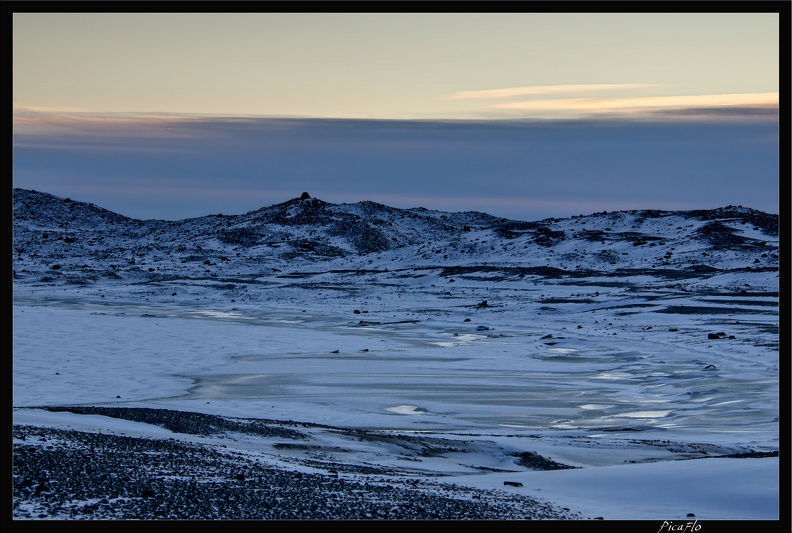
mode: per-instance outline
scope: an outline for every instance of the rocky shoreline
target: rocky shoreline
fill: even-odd
[[[305,472],[282,466],[266,465],[222,445],[185,442],[180,440],[133,437],[37,426],[13,425],[13,520],[567,520],[584,518],[577,514],[528,497],[503,491],[487,491],[432,482],[369,467],[356,473],[345,464],[334,470]],[[217,416],[167,410],[167,419],[195,434],[210,434],[217,431]],[[135,410],[136,420],[161,425],[164,413],[159,410]],[[282,427],[284,431],[295,432],[294,427]]]

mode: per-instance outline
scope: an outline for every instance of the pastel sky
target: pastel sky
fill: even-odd
[[[479,211],[525,220],[625,208],[687,209],[739,204],[777,213],[780,13],[149,13],[25,13],[13,13],[14,185],[90,201],[133,217],[175,219],[221,212],[236,214],[298,196],[303,190],[331,202],[372,200],[396,206]]]

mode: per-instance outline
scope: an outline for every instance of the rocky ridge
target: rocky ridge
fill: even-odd
[[[39,192],[15,188],[13,210],[13,255],[15,280],[84,283],[106,279],[153,280],[169,276],[192,277],[250,276],[308,267],[365,269],[443,268],[448,273],[503,267],[515,274],[564,275],[633,275],[638,268],[670,277],[694,277],[723,270],[724,265],[745,270],[778,270],[778,216],[742,207],[731,206],[710,210],[682,211],[633,210],[530,222],[509,220],[475,212],[448,213],[423,209],[398,209],[371,202],[333,205],[308,195],[240,215],[218,214],[178,221],[134,220],[90,204]]]

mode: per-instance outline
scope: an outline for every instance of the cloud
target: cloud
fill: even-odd
[[[517,96],[533,95],[555,93],[585,92],[603,90],[623,90],[650,87],[654,87],[657,85],[649,84],[570,84],[565,85],[526,86],[522,87],[458,92],[451,96],[454,99],[493,99]]]
[[[511,99],[512,101],[487,104],[491,113],[495,110],[506,114],[501,117],[514,119],[517,112],[524,116],[528,113],[535,118],[545,117],[554,118],[576,118],[608,115],[612,118],[650,116],[657,119],[664,118],[690,119],[697,117],[724,120],[751,116],[756,119],[767,118],[778,113],[779,97],[778,92],[754,93],[689,95],[589,98],[555,98],[551,97],[514,101],[515,97],[530,97],[601,91],[619,91],[659,86],[652,84],[572,84],[558,85],[530,86],[459,92],[452,95],[451,99],[464,100],[484,100]]]
[[[98,113],[62,108],[57,109],[15,105],[13,116],[13,133],[15,146],[23,146],[29,142],[40,143],[43,138],[50,138],[63,145],[84,143],[86,138],[90,138],[93,146],[98,147],[105,144],[112,144],[115,148],[119,138],[134,139],[147,139],[191,137],[197,129],[189,127],[200,117],[192,115],[138,113]],[[206,120],[207,116],[199,119]]]
[[[558,111],[578,113],[639,112],[656,109],[715,108],[726,106],[760,106],[765,107],[778,106],[779,95],[776,91],[769,93],[719,94],[683,96],[660,96],[608,99],[548,99],[498,104],[497,108],[527,111]]]
[[[65,107],[61,107],[57,108],[40,106],[33,106],[14,103],[13,106],[13,112],[15,116],[23,116],[29,114],[54,113],[77,113],[86,112],[87,110],[79,108]]]
[[[667,109],[658,106],[659,120],[652,115],[578,120],[446,121],[287,119],[260,117],[156,117],[131,123],[132,116],[84,116],[82,121],[69,122],[60,129],[14,134],[14,185],[82,199],[136,218],[178,219],[215,213],[242,213],[298,196],[303,191],[332,203],[374,200],[398,207],[482,211],[507,218],[529,220],[627,208],[707,208],[731,204],[778,212],[778,122],[737,114],[727,121],[697,109],[697,116],[688,120],[666,120]]]

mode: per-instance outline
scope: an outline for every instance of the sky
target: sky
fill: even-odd
[[[240,214],[299,196],[303,191],[334,204],[371,200],[397,207],[486,212],[508,218],[530,220],[623,209],[695,209],[737,204],[778,213],[778,131],[780,20],[778,13],[13,13],[13,185],[94,203],[134,218],[180,219],[215,213]]]

